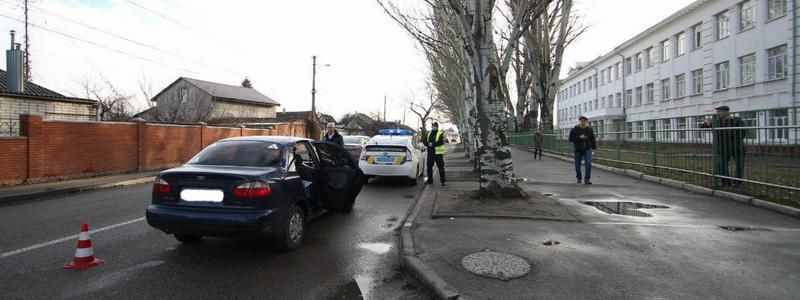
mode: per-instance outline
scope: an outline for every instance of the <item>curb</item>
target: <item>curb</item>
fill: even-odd
[[[8,204],[15,203],[46,197],[56,196],[88,191],[106,189],[151,182],[155,179],[155,176],[148,176],[142,178],[132,179],[109,183],[97,184],[89,184],[81,186],[68,187],[22,193],[5,197],[0,197],[0,204]]]
[[[694,193],[712,196],[765,209],[796,218],[800,218],[800,209],[758,199],[751,196],[703,187],[686,182],[648,175],[629,169],[623,169],[611,167],[599,164],[593,163],[593,167],[597,167],[600,169],[623,175],[637,179],[677,188],[686,191]],[[543,155],[553,158],[565,161],[572,162],[569,158],[544,152]],[[531,152],[530,148],[515,146],[511,147],[525,151]]]
[[[414,246],[412,231],[413,225],[422,207],[423,200],[430,192],[429,186],[426,185],[423,189],[412,212],[402,225],[401,230],[401,242],[402,246],[401,259],[401,263],[403,267],[424,285],[439,299],[464,299],[453,287],[448,284],[431,268],[424,263],[417,255]]]

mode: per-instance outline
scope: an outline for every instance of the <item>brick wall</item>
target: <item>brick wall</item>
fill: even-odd
[[[12,137],[0,138],[0,185],[17,184],[27,182],[39,182],[52,180],[167,168],[184,163],[206,146],[220,139],[237,136],[264,135],[287,135],[304,136],[306,131],[304,123],[276,124],[275,129],[261,129],[210,127],[203,124],[194,126],[151,124],[144,122],[121,122],[55,121],[43,120],[42,116],[34,115],[20,115],[20,137]]]

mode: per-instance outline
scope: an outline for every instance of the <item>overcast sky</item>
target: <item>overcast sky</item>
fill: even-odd
[[[357,111],[366,113],[382,111],[384,95],[388,97],[388,120],[402,120],[405,100],[413,95],[423,97],[426,65],[415,44],[382,10],[374,0],[218,1],[202,0],[32,0],[29,23],[45,28],[30,27],[31,55],[34,82],[64,94],[81,96],[80,81],[86,78],[99,83],[107,79],[123,92],[137,95],[139,108],[146,107],[137,85],[142,78],[151,83],[156,92],[182,76],[236,85],[247,75],[257,90],[281,103],[281,108],[289,111],[310,110],[312,55],[318,55],[318,63],[332,66],[319,68],[317,75],[317,105],[319,111],[339,117],[348,112]],[[564,68],[597,57],[688,4],[692,0],[578,0],[578,12],[590,29],[566,51]],[[0,28],[6,37],[1,44],[8,45],[8,30],[16,30],[21,37],[24,25],[7,17],[23,19],[22,0],[0,0]],[[408,112],[405,123],[415,126],[416,118]],[[107,33],[127,38],[122,40]],[[74,23],[79,22],[99,30]]]

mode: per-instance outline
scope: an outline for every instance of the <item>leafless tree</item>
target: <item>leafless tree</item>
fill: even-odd
[[[427,122],[430,118],[435,109],[439,106],[439,98],[437,98],[433,89],[429,86],[427,93],[428,95],[427,100],[417,101],[412,93],[411,98],[406,99],[409,108],[414,114],[418,116],[421,124],[422,136],[427,136]]]
[[[128,121],[133,113],[133,108],[132,103],[134,96],[119,91],[109,80],[103,80],[102,83],[97,83],[86,77],[76,82],[80,87],[84,98],[97,101],[98,116],[101,121]]]

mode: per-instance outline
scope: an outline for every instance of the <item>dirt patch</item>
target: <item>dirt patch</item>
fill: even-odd
[[[580,221],[556,200],[538,193],[528,191],[528,198],[506,199],[482,199],[475,196],[475,190],[465,188],[463,189],[442,189],[437,192],[434,206],[433,217],[495,217],[573,221]]]

